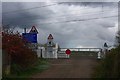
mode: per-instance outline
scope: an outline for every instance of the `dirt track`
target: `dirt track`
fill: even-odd
[[[86,56],[82,56],[76,53],[76,55],[74,54],[75,55],[71,55],[70,59],[50,59],[49,61],[51,65],[51,67],[47,70],[41,73],[36,74],[31,77],[33,78],[91,78],[91,73],[92,75],[93,70],[97,63],[97,61],[96,57],[91,56],[87,56],[86,58]]]

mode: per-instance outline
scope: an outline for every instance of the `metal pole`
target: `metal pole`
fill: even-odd
[[[26,28],[24,28],[24,33],[26,33]]]

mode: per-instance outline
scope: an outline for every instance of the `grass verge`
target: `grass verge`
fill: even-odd
[[[45,59],[39,58],[37,64],[36,62],[36,66],[33,67],[28,69],[23,72],[24,71],[19,72],[19,74],[11,74],[3,78],[3,80],[8,80],[9,79],[16,80],[18,78],[24,80],[28,80],[26,79],[31,77],[29,76],[35,75],[33,74],[39,73],[43,71],[48,69],[50,65],[49,64],[47,59]]]

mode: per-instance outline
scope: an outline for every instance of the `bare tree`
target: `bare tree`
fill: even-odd
[[[10,26],[9,24],[7,25],[3,25],[2,28],[5,33],[12,34],[14,30],[15,27],[14,26]]]

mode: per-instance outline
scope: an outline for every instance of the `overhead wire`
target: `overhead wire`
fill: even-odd
[[[63,4],[65,3],[59,2],[59,3],[55,3],[55,4],[43,5],[44,6],[32,7],[32,8],[21,9],[21,10],[14,10],[14,11],[2,12],[2,14],[6,15],[6,14],[15,14],[19,12],[29,11],[28,10],[40,9],[39,8],[48,7],[48,6],[54,6],[54,5]],[[88,8],[80,9],[80,10],[83,10]],[[89,8],[88,9],[89,9]]]
[[[78,17],[83,16],[81,17],[86,16],[93,15],[97,15],[101,13],[104,14],[104,12],[110,11],[112,10],[107,10],[105,11],[99,11],[99,13],[96,13],[92,14],[88,13],[88,12],[83,14],[82,16],[82,14],[74,15],[74,17]],[[68,16],[61,15],[60,16],[54,17],[48,17],[46,18],[52,19],[63,18],[72,17],[72,15],[66,15]],[[27,22],[34,22],[34,20],[38,20],[42,18],[35,18],[37,19],[33,19],[30,21],[24,21]],[[87,14],[89,15],[84,15]],[[12,21],[11,24],[13,23]],[[111,13],[113,13],[112,11]],[[115,12],[115,11],[114,10],[114,12]],[[25,19],[25,18],[24,17],[24,19]]]
[[[16,11],[25,11],[25,10],[31,10],[31,9],[42,8],[42,7],[53,6],[53,5],[57,5],[57,4],[64,4],[61,1],[60,3],[56,3],[56,4],[44,5],[44,6],[40,6],[40,7],[33,7],[33,8],[23,9],[23,10],[15,10],[15,11],[10,11],[10,12],[16,12]],[[63,17],[63,18],[68,16],[69,17],[68,15],[65,16],[65,15],[59,15],[57,17],[60,17],[60,18]],[[34,17],[33,16],[31,17],[29,16],[29,17],[25,17],[24,15],[23,19],[25,19],[25,18],[33,18],[36,17],[36,15]],[[99,12],[102,12],[102,13],[106,11],[103,11],[103,5],[102,5],[102,11]],[[47,16],[48,19],[50,17],[50,18],[54,18],[55,17]],[[89,12],[83,14],[90,14]],[[41,18],[37,18],[35,19],[36,20],[36,19],[41,19]],[[78,14],[79,17],[79,14]],[[11,18],[14,19],[14,18]],[[74,10],[73,10],[74,11]],[[106,10],[107,11],[107,10]],[[108,11],[109,11],[109,10]],[[111,11],[111,10],[110,10]],[[7,14],[7,13],[6,13]],[[75,15],[76,15],[76,14]]]
[[[29,18],[33,17],[32,18],[40,15],[36,15],[34,16],[28,16],[30,17],[26,16],[22,16],[18,19],[23,18]],[[81,12],[81,8],[80,10],[69,10],[71,11],[75,11],[75,13],[69,13],[71,14],[75,14],[76,16],[76,13]],[[88,10],[92,10],[91,9],[87,9],[87,13],[86,11],[85,13],[83,11],[82,14],[86,14],[92,13],[94,12],[88,11]],[[94,11],[96,12],[100,12],[111,11],[111,9],[109,10],[110,9],[102,11],[101,10],[99,11]],[[55,17],[67,16],[67,14],[65,15],[59,15]],[[52,16],[48,16],[46,17],[50,17]],[[49,12],[48,15],[50,15]],[[54,13],[51,14],[53,15]],[[14,19],[16,18],[11,18]],[[60,12],[59,14],[61,14]],[[64,14],[64,13],[63,12],[63,14]],[[3,15],[4,15],[4,14],[3,13]],[[46,15],[47,15],[47,14],[46,13]],[[54,15],[54,16],[55,16],[56,15]],[[5,17],[6,19],[6,16]]]
[[[56,4],[44,5],[44,6],[40,6],[40,7],[33,7],[33,8],[23,9],[23,10],[16,10],[16,11],[11,11],[11,12],[3,12],[4,14],[10,14],[10,13],[21,12],[21,11],[23,12],[27,10],[33,10],[33,9],[42,8],[42,7],[53,6],[53,5],[62,4],[62,3],[56,3]],[[84,21],[84,20],[70,20],[70,21],[65,21],[65,22],[71,22],[71,21],[75,21],[76,22],[76,21]],[[42,24],[61,23],[61,22],[42,23]],[[67,17],[67,16],[63,16],[63,15],[62,16],[61,15],[57,17],[60,17],[61,18],[63,16],[63,17]],[[103,7],[102,7],[102,14],[104,11],[103,11]],[[93,18],[93,19],[97,19],[97,18]],[[91,19],[87,19],[87,20],[91,20]],[[90,14],[87,12],[87,14]],[[51,18],[54,18],[54,17],[51,17]],[[64,21],[61,21],[64,22]],[[102,5],[103,6],[103,5]],[[69,17],[69,16],[68,16]],[[104,17],[103,17],[104,18]],[[41,23],[40,23],[41,24]]]
[[[38,24],[41,25],[51,24],[64,23],[76,22],[80,22],[93,20],[106,18],[111,18],[119,16],[117,15],[112,15],[114,16],[110,16],[98,17],[94,18],[82,19],[74,20],[76,19],[72,20],[61,21],[55,22],[43,23],[36,23],[38,26]],[[26,25],[28,24],[23,24]],[[29,24],[30,26],[30,23]]]
[[[51,4],[49,5],[40,6],[40,7],[33,7],[33,8],[23,9],[23,10],[15,10],[15,11],[11,11],[9,12],[10,13],[10,12],[16,12],[16,11],[19,11],[20,12],[20,11],[31,10],[31,9],[42,8],[42,7],[53,6],[53,5],[62,4],[62,2],[61,3]],[[60,17],[61,18],[61,17],[68,17],[64,15],[60,15],[56,17]],[[50,16],[47,16],[48,19],[50,17],[53,18],[53,17]],[[102,12],[105,12],[103,11],[103,5],[102,5]],[[83,14],[89,14],[89,12]],[[40,18],[36,18],[36,19],[40,19]],[[31,18],[30,16],[28,18]],[[24,19],[27,17],[24,17]],[[32,17],[33,18],[33,16]],[[74,11],[74,10],[73,10]],[[107,10],[106,10],[107,11]],[[109,10],[108,11],[109,11]],[[111,11],[111,10],[110,11]],[[101,12],[101,11],[100,11]],[[7,14],[7,13],[6,13]],[[69,16],[68,16],[69,17]],[[13,18],[12,19],[13,19]]]
[[[60,4],[65,4],[61,2],[58,3],[46,5],[35,7],[23,9],[19,10],[10,11],[6,12],[4,12],[2,13],[6,15],[7,14],[12,14],[10,13],[14,14],[19,12],[23,12],[28,10],[32,10],[41,8],[45,7],[52,6]],[[87,8],[83,8],[79,10],[90,9],[88,7]],[[73,11],[75,11],[74,9]]]
[[[117,15],[113,15],[115,16],[108,16],[97,18],[84,19],[75,20],[71,20],[58,22],[45,23],[43,24],[48,24],[61,23],[70,22],[74,22],[85,21],[98,19],[105,18],[117,17]],[[41,24],[42,24],[42,23],[41,22]]]
[[[59,4],[63,4],[59,2],[60,3],[46,5],[41,6],[37,7],[28,8],[26,9],[17,10],[5,12],[1,13],[4,14],[8,14],[12,13],[15,14],[13,13],[23,12],[27,10],[31,10],[39,8],[51,6]]]

